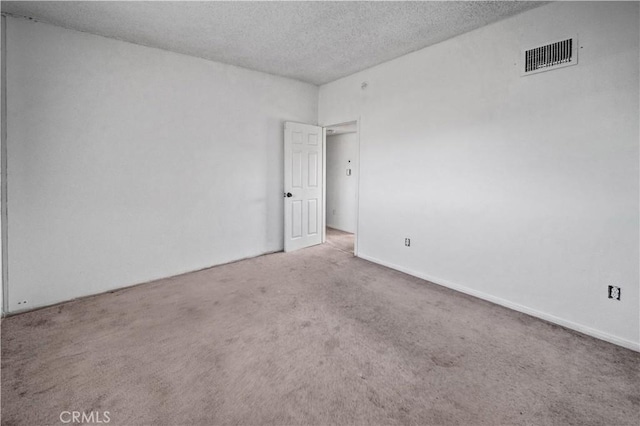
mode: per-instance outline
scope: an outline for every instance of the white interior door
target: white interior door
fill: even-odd
[[[290,122],[285,122],[284,149],[284,209],[285,213],[284,234],[284,247],[286,252],[322,243],[322,229],[324,225],[323,188],[323,151],[324,141],[322,128],[316,126]]]

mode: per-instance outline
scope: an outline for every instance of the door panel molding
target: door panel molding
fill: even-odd
[[[284,251],[288,252],[322,243],[324,238],[324,211],[324,140],[324,129],[318,126],[291,122],[285,122],[284,131],[284,213]]]

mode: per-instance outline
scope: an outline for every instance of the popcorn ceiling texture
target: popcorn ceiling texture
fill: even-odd
[[[318,85],[332,81],[540,5],[547,2],[456,2],[160,2],[10,2],[2,2],[2,11],[38,19],[55,25],[199,57],[300,80]]]

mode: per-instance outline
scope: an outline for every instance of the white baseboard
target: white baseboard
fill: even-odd
[[[184,275],[198,272],[213,268],[230,264],[266,255],[282,252],[283,248],[264,252],[255,255],[251,255],[241,258],[228,261],[221,263],[210,265],[195,269],[191,269],[183,271],[179,271],[172,275],[154,278],[135,283],[120,285],[85,294],[81,294],[71,298],[65,298],[31,306],[27,308],[4,311],[0,314],[2,318],[42,309],[66,303],[100,295],[119,291],[159,281],[178,277]]]
[[[439,278],[422,273],[400,266],[360,253],[358,253],[358,257],[377,264],[417,277],[438,285],[445,287],[479,298],[544,320],[585,334],[635,351],[640,352],[640,343],[632,341],[583,325],[516,303]]]
[[[329,228],[340,231],[348,233],[355,234],[355,232],[353,231],[348,230],[332,225],[327,224],[326,227]]]

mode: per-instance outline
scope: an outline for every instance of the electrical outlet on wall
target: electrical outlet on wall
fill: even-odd
[[[609,287],[608,285],[608,297],[609,299],[620,300],[621,298],[621,291],[620,287],[610,285]]]
[[[405,246],[410,247],[410,238],[405,238]]]

